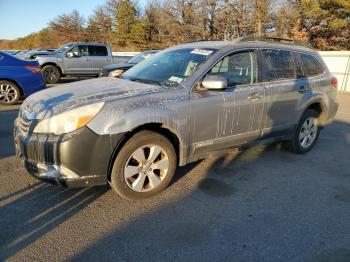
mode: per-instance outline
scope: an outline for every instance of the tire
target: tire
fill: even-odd
[[[57,83],[60,79],[61,78],[61,74],[60,69],[53,65],[47,65],[42,68],[42,73],[46,83],[49,84],[53,84]]]
[[[138,133],[129,139],[119,152],[114,162],[111,177],[110,183],[113,189],[122,197],[129,200],[138,200],[147,198],[155,195],[163,191],[170,183],[175,172],[177,163],[177,158],[175,150],[172,144],[168,139],[161,135],[151,131],[145,130]]]
[[[15,83],[8,81],[4,80],[0,80],[0,104],[3,105],[12,105],[16,104],[19,100],[21,96],[21,92],[19,87]]]
[[[315,145],[318,139],[320,132],[320,126],[318,125],[319,119],[319,113],[311,109],[307,109],[304,113],[300,119],[293,136],[293,139],[287,143],[287,147],[291,152],[299,154],[304,154],[310,151]],[[315,126],[310,125],[310,121],[308,125],[308,120],[314,120],[313,125]],[[308,143],[304,142],[308,140]],[[302,132],[304,135],[303,137]]]

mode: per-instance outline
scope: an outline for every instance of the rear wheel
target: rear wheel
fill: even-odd
[[[309,109],[305,111],[305,112],[301,118],[296,129],[292,140],[288,142],[288,147],[291,151],[299,154],[303,154],[309,152],[315,145],[318,139],[320,133],[319,120],[319,113],[313,110]]]
[[[19,101],[21,94],[20,90],[18,86],[12,82],[3,80],[0,80],[0,104],[5,105],[11,105],[15,104]]]
[[[133,136],[122,148],[116,157],[112,171],[110,184],[115,191],[124,198],[132,200],[150,197],[164,190],[170,182],[174,174],[176,167],[176,155],[174,147],[168,139],[157,133],[150,131],[141,131]]]
[[[46,83],[51,84],[57,83],[60,79],[61,78],[61,74],[60,69],[53,65],[47,65],[42,68],[42,73]]]

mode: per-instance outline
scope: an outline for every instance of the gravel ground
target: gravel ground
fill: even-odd
[[[12,140],[12,123],[18,111],[14,109],[0,111],[0,260],[19,261],[31,260],[40,261],[60,261],[64,260],[101,261],[240,261],[350,261],[350,95],[340,95],[341,106],[334,122],[323,130],[319,142],[311,153],[304,155],[295,155],[283,150],[279,144],[253,147],[238,154],[233,153],[217,158],[210,158],[178,169],[173,183],[166,191],[151,199],[137,202],[126,201],[114,193],[108,186],[80,189],[69,189],[39,182],[28,175],[15,155]]]

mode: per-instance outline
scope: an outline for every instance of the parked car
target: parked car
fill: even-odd
[[[112,76],[113,77],[119,76],[127,70],[131,68],[135,65],[146,59],[160,51],[158,50],[149,50],[140,53],[130,59],[125,63],[120,63],[106,66],[102,68],[100,75],[100,77]]]
[[[22,106],[15,124],[15,142],[18,154],[22,157],[29,173],[42,180],[72,186],[89,186],[109,183],[123,197],[129,199],[140,199],[152,196],[164,190],[171,181],[177,165],[181,166],[213,155],[230,151],[238,147],[262,142],[285,141],[293,152],[302,154],[311,150],[318,139],[322,126],[335,116],[338,107],[337,96],[337,80],[332,76],[318,53],[308,48],[278,42],[242,40],[234,42],[220,41],[190,43],[169,48],[133,67],[117,78],[100,78],[68,84],[63,87],[40,92],[29,97]]]
[[[40,55],[41,56],[52,55],[55,49],[33,49],[25,52],[16,54],[19,58],[28,60],[29,59],[36,59],[36,57]]]
[[[18,57],[29,51],[30,50],[22,50],[20,51],[14,55]]]
[[[45,88],[45,83],[42,76],[40,67],[37,61],[25,61],[8,54],[0,51],[0,105],[11,105],[16,104],[19,100]]]
[[[11,55],[15,55],[19,53],[20,52],[22,51],[19,50],[4,50],[2,51]]]
[[[111,47],[105,44],[93,43],[87,43],[73,43],[67,44],[59,48],[52,54],[43,56],[39,55],[36,56],[36,60],[38,61],[42,68],[43,75],[46,83],[57,83],[62,76],[98,76],[101,70],[104,66],[117,63],[114,57],[113,58]]]

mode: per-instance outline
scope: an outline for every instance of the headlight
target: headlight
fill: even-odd
[[[97,114],[102,108],[104,104],[104,102],[94,104],[80,107],[63,113],[59,114],[47,119],[41,120],[38,125],[34,129],[33,133],[51,133],[57,135],[59,135],[71,132],[87,125]]]
[[[119,69],[111,71],[108,75],[110,77],[116,77],[122,74],[122,72],[123,74],[125,70]]]

